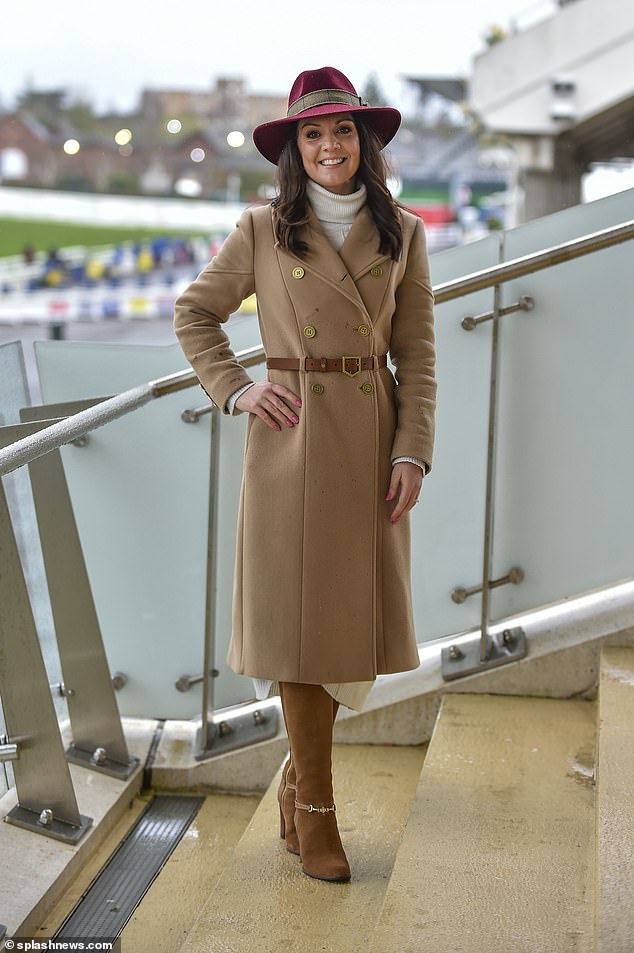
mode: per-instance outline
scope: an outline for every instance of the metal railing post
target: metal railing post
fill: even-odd
[[[0,640],[0,689],[6,725],[7,745],[18,745],[12,760],[18,803],[6,816],[7,822],[70,843],[77,843],[92,823],[92,818],[80,815],[64,750],[18,552],[3,485],[0,480]]]
[[[34,503],[63,678],[63,693],[67,701],[73,740],[66,753],[69,760],[120,778],[127,778],[138,765],[139,759],[129,756],[86,569],[59,450],[55,450],[29,464]],[[46,419],[0,428],[0,446],[48,427],[52,421]],[[39,412],[30,408],[28,414],[35,416]],[[43,407],[39,413],[47,413]]]
[[[441,653],[443,678],[448,679],[472,673],[517,660],[526,654],[526,643],[523,631],[519,628],[509,629],[492,638],[490,634],[490,591],[501,583],[492,579],[494,531],[498,393],[498,385],[500,354],[499,340],[500,318],[523,308],[517,307],[502,308],[502,287],[500,283],[493,285],[493,309],[486,317],[491,320],[491,346],[485,490],[485,504],[481,586],[468,590],[454,590],[452,597],[456,602],[465,601],[456,598],[457,591],[473,594],[481,591],[480,636],[468,642],[442,649]],[[504,234],[499,235],[498,255],[499,267],[504,267]],[[519,581],[525,577],[521,570],[515,569],[505,578],[509,581]],[[464,330],[473,330],[474,323],[462,321]]]
[[[216,596],[218,584],[219,545],[218,532],[219,521],[218,517],[220,461],[221,420],[219,411],[215,406],[211,415],[210,472],[207,559],[205,631],[203,664],[201,725],[196,738],[196,759],[201,760],[272,737],[277,732],[277,710],[269,707],[264,712],[259,709],[233,716],[228,715],[219,724],[214,721],[214,679],[218,673],[215,663],[216,641]]]
[[[215,653],[216,614],[215,597],[217,585],[217,514],[219,455],[219,413],[214,409],[211,415],[209,497],[207,548],[207,561],[203,666],[201,726],[197,741],[198,754],[202,756],[210,749],[214,741],[215,727],[213,721],[214,697],[213,670]]]
[[[492,557],[493,553],[494,507],[495,470],[496,466],[497,408],[500,304],[501,298],[501,285],[495,284],[493,291],[494,295],[491,341],[490,379],[486,471],[485,510],[482,571],[481,626],[480,661],[485,663],[489,654],[489,603]],[[504,236],[501,234],[499,244],[499,258],[500,264],[504,259]]]

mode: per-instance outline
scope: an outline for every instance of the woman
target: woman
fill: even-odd
[[[256,127],[253,138],[257,149],[278,167],[279,194],[271,206],[248,209],[213,261],[176,302],[175,329],[185,353],[210,397],[226,413],[249,412],[238,528],[232,638],[228,660],[234,671],[254,677],[260,698],[277,681],[291,750],[279,790],[281,828],[288,850],[301,855],[304,873],[322,880],[349,881],[350,870],[336,824],[331,775],[332,728],[339,702],[360,710],[376,675],[413,669],[419,665],[411,609],[408,512],[418,500],[424,474],[431,468],[436,388],[432,296],[422,221],[395,204],[388,190],[381,149],[393,138],[401,121],[397,109],[365,106],[348,79],[332,67],[301,73],[290,90],[288,116]],[[237,361],[221,325],[247,296],[255,292],[269,379],[255,384]],[[396,381],[387,366],[387,352],[396,368]]]

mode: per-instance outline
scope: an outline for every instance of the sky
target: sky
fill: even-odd
[[[35,89],[66,87],[89,98],[101,112],[113,106],[117,111],[132,110],[143,87],[211,88],[218,76],[245,77],[248,91],[287,95],[294,78],[301,70],[328,65],[339,67],[359,89],[372,71],[392,104],[407,108],[407,88],[402,75],[468,75],[473,56],[484,49],[483,35],[492,23],[508,29],[514,19],[524,26],[555,7],[554,0],[329,0],[318,4],[296,0],[153,0],[62,0],[58,4],[47,0],[5,0],[0,37],[0,104],[7,109],[28,82]]]

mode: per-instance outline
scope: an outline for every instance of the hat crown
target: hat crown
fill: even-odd
[[[315,70],[308,70],[300,73],[294,82],[289,95],[288,104],[289,109],[304,96],[322,90],[341,90],[354,97],[358,96],[355,88],[348,78],[341,72],[333,67],[328,66]]]

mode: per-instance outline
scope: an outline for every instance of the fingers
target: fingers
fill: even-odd
[[[248,411],[258,416],[269,427],[274,430],[279,431],[284,428],[290,428],[299,423],[299,418],[293,407],[301,407],[301,399],[294,393],[283,385],[265,381],[256,383],[242,394],[238,400],[237,405],[239,409]]]
[[[395,525],[404,513],[408,512],[417,503],[422,487],[422,470],[416,464],[406,463],[399,463],[393,466],[390,484],[386,498],[387,501],[395,500],[395,504],[389,520]]]

